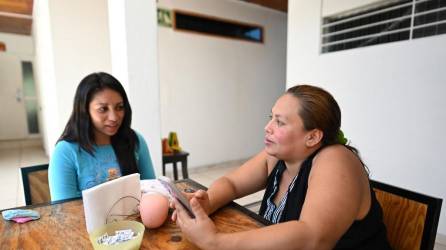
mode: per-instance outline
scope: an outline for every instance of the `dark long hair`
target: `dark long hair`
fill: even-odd
[[[325,90],[316,86],[306,85],[296,85],[296,86],[289,88],[286,93],[291,95],[297,98],[301,107],[298,113],[303,122],[305,130],[319,129],[323,131],[322,147],[335,144],[344,144],[339,141],[339,136],[341,125],[341,111],[339,105],[331,94]],[[359,155],[359,151],[355,147],[346,144],[343,145],[353,152],[358,158],[366,169],[368,171],[367,167],[363,162]]]
[[[135,157],[135,150],[139,143],[136,133],[131,128],[132,110],[125,91],[120,82],[110,74],[102,72],[99,72],[90,74],[83,78],[77,88],[74,99],[73,110],[68,122],[63,132],[58,141],[65,140],[71,142],[75,142],[79,144],[79,150],[82,149],[94,156],[94,129],[89,112],[89,105],[93,96],[97,93],[105,89],[110,89],[119,93],[123,99],[124,107],[124,118],[116,134],[111,137],[111,143],[117,157],[122,175],[126,175],[134,173],[139,173]]]

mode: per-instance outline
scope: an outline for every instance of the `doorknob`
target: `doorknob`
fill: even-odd
[[[19,88],[17,88],[16,93],[16,100],[17,102],[21,102],[22,100],[22,90]]]

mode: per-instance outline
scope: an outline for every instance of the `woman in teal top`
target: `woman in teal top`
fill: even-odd
[[[51,197],[53,201],[81,196],[82,190],[87,189],[112,179],[134,173],[141,173],[141,179],[151,179],[155,178],[153,167],[148,148],[144,138],[130,127],[132,114],[130,105],[124,89],[117,79],[106,73],[100,72],[88,75],[81,81],[76,91],[72,113],[64,131],[58,141],[51,158],[49,168],[49,181]]]

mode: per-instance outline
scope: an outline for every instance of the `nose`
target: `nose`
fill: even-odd
[[[271,124],[273,120],[272,119],[268,121],[264,128],[266,134],[271,134],[272,130],[271,128]]]
[[[117,121],[118,119],[118,114],[116,110],[111,109],[109,113],[108,118],[110,121]]]

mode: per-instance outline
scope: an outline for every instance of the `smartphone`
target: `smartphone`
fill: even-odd
[[[166,181],[161,179],[158,179],[162,184],[168,191],[172,196],[172,197],[176,198],[179,202],[186,210],[190,217],[195,218],[195,216],[192,211],[192,209],[188,200],[186,196],[184,196],[182,192],[177,188],[175,184]]]

